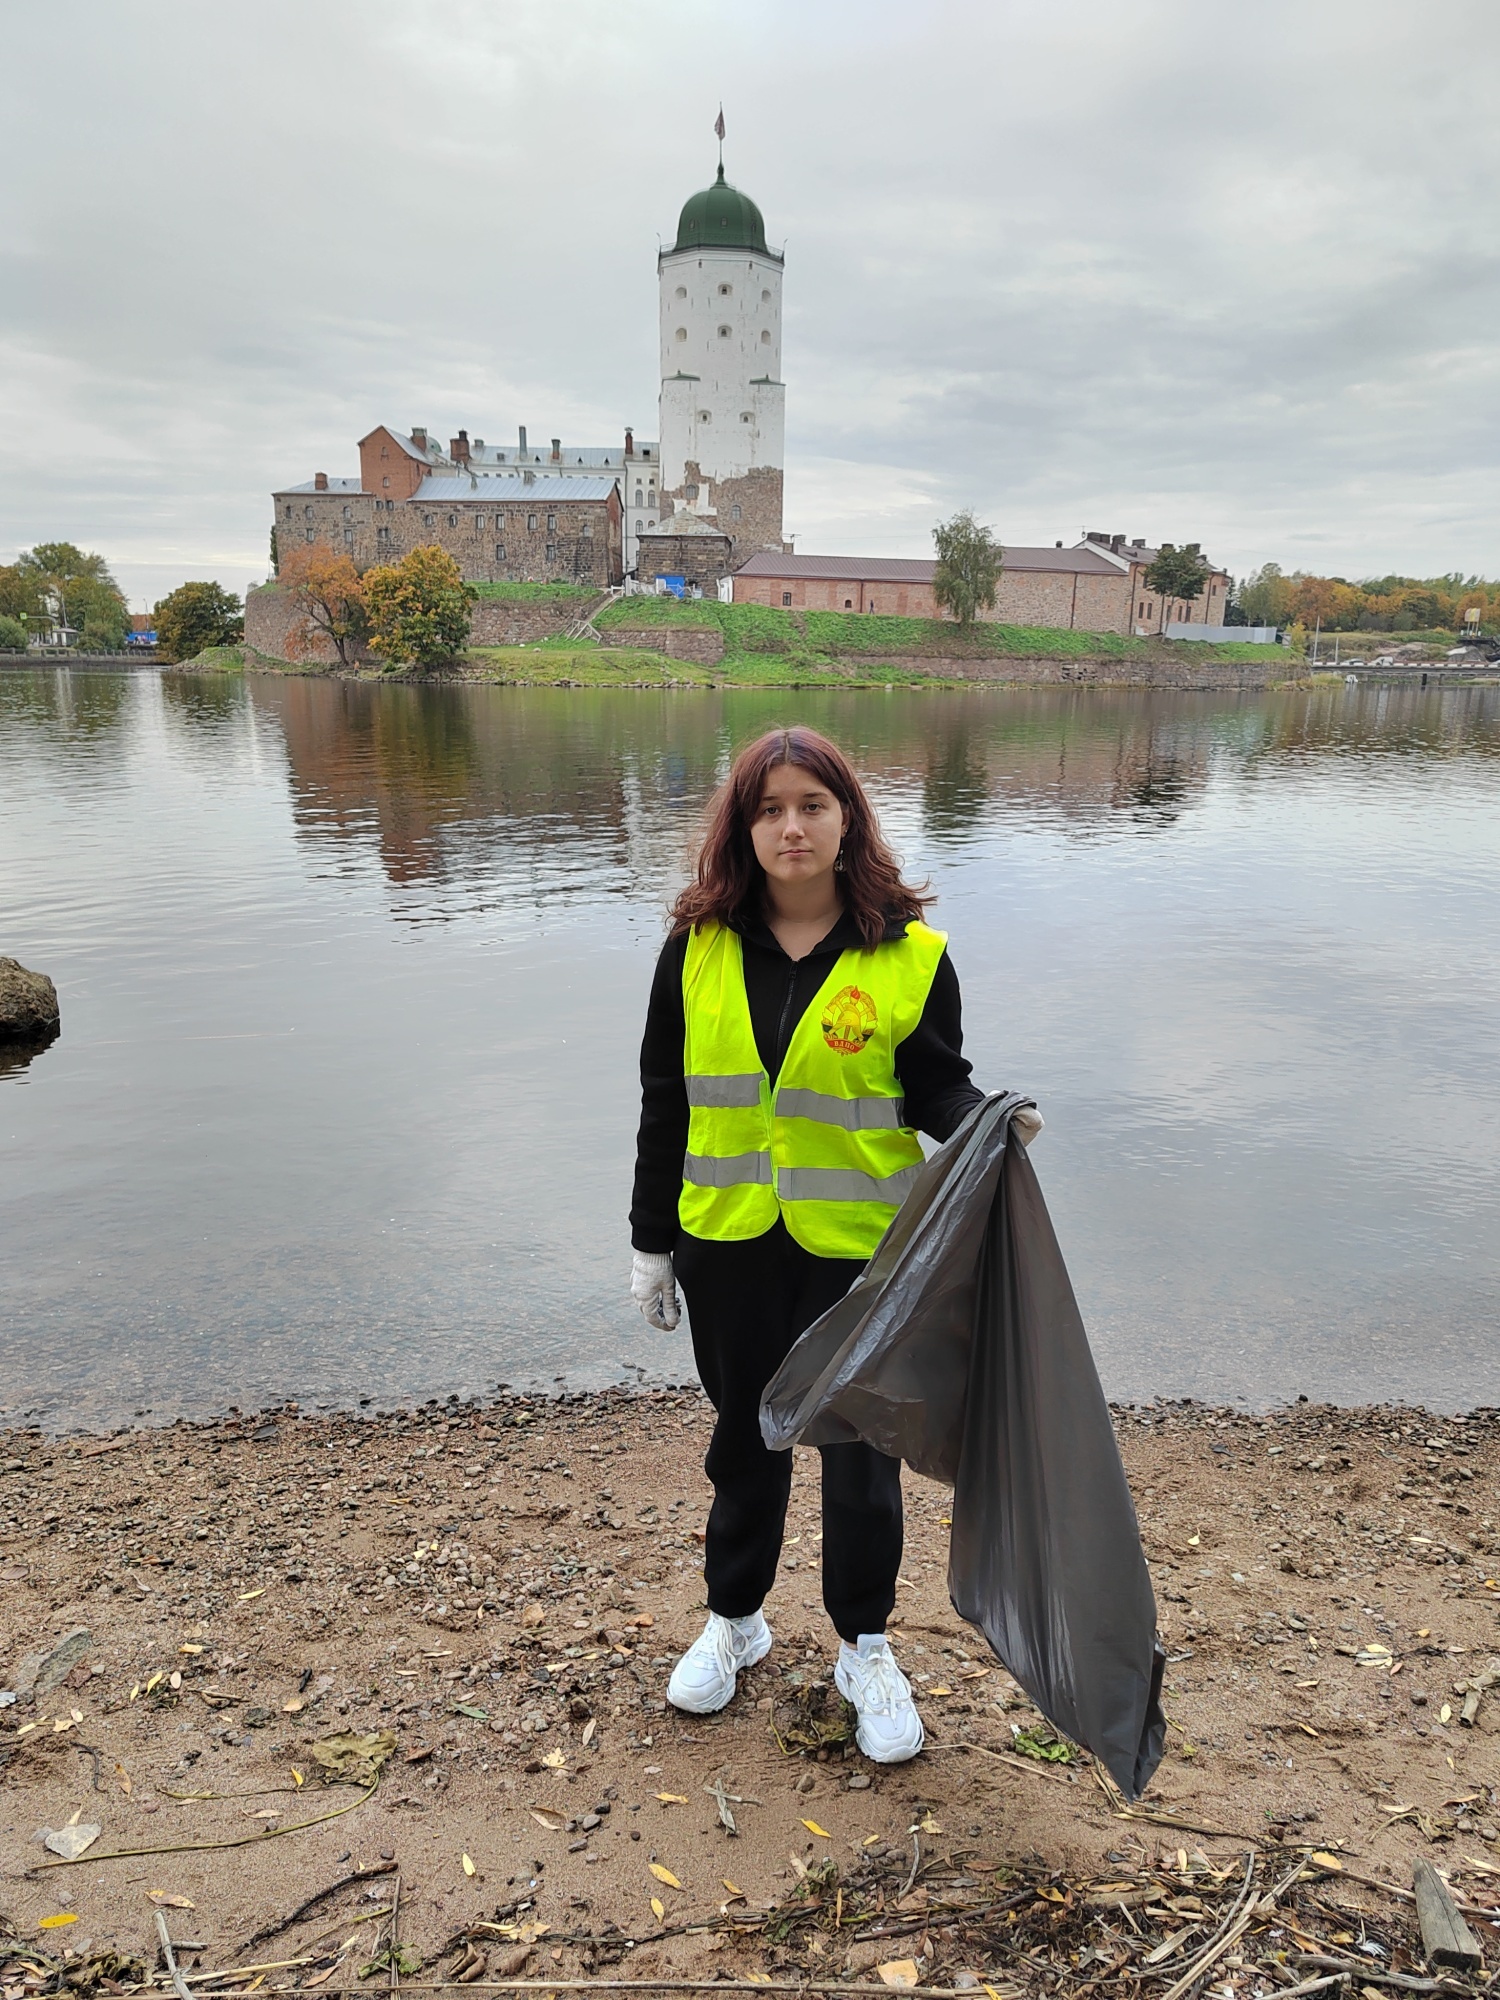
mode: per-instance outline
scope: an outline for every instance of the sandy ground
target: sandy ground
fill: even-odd
[[[912,1765],[882,1770],[838,1742],[820,1758],[787,1734],[841,1724],[826,1685],[837,1643],[819,1605],[816,1461],[800,1453],[782,1570],[767,1610],[778,1643],[720,1717],[690,1720],[663,1702],[669,1663],[701,1626],[706,1403],[689,1389],[354,1416],[272,1415],[71,1441],[18,1432],[0,1439],[0,1687],[21,1697],[0,1708],[0,1928],[38,1952],[154,1956],[159,1907],[191,1965],[300,1963],[268,1976],[341,1990],[387,1947],[396,1880],[403,1970],[563,1980],[619,1968],[632,1977],[856,1977],[908,1955],[925,1984],[1027,1974],[995,1930],[1004,1886],[1054,1927],[1067,1915],[1069,1964],[1140,1928],[1124,1907],[1098,1929],[1087,1885],[1177,1881],[1181,1911],[1153,1903],[1154,1921],[1193,1928],[1239,1884],[1247,1852],[1318,1852],[1321,1889],[1292,1927],[1302,1945],[1367,1950],[1375,1967],[1418,1959],[1408,1905],[1358,1879],[1410,1889],[1414,1856],[1431,1858],[1476,1911],[1500,1904],[1500,1685],[1465,1726],[1462,1689],[1500,1651],[1496,1481],[1500,1417],[1300,1408],[1261,1418],[1184,1406],[1116,1413],[1168,1647],[1169,1750],[1138,1816],[1124,1817],[1084,1757],[1065,1765],[1015,1753],[1040,1718],[945,1598],[946,1492],[908,1476],[908,1533],[894,1643],[919,1692],[930,1748]],[[323,1784],[313,1745],[334,1733],[394,1733],[377,1789]],[[55,1868],[39,1837],[72,1821],[101,1829],[82,1864]],[[40,1656],[83,1629],[65,1677],[28,1694]],[[297,1923],[253,1942],[319,1890],[348,1881]],[[730,1834],[707,1788],[719,1784],[738,1831]],[[38,1990],[16,1959],[6,1992]],[[1500,1934],[1474,1919],[1490,1965]]]

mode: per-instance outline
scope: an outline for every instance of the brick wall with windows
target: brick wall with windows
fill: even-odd
[[[527,500],[523,481],[495,481],[495,487],[515,486],[516,497],[502,502],[493,492],[475,500],[429,500],[420,488],[409,500],[390,501],[368,493],[319,492],[301,488],[274,495],[278,550],[283,554],[297,544],[321,541],[350,555],[359,569],[398,560],[415,547],[435,544],[450,552],[469,581],[562,581],[602,589],[622,581],[623,572],[622,513],[617,491],[606,499]]]

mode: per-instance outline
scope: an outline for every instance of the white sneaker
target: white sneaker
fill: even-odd
[[[760,1609],[748,1617],[730,1620],[711,1612],[703,1632],[676,1664],[666,1692],[672,1705],[691,1714],[713,1714],[728,1704],[735,1691],[738,1672],[764,1659],[774,1639]]]
[[[910,1685],[896,1662],[885,1635],[860,1635],[857,1649],[842,1641],[834,1677],[840,1693],[854,1705],[858,1716],[856,1738],[859,1748],[874,1761],[890,1765],[910,1760],[920,1752],[925,1742],[924,1728],[913,1701]]]

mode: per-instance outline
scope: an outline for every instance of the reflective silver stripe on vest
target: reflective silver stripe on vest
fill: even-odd
[[[703,1108],[755,1108],[760,1104],[761,1074],[757,1073],[716,1076],[712,1075],[690,1075],[685,1078],[689,1106]]]
[[[900,1205],[922,1170],[914,1165],[882,1179],[856,1170],[837,1168],[782,1168],[777,1178],[778,1198],[787,1201],[827,1201],[850,1202],[870,1201]]]
[[[692,1185],[714,1188],[725,1188],[748,1184],[771,1185],[773,1177],[770,1152],[752,1152],[739,1155],[718,1157],[687,1154],[684,1160],[684,1180]]]
[[[798,1117],[851,1131],[900,1129],[904,1122],[904,1101],[898,1097],[868,1097],[844,1098],[810,1089],[784,1088],[778,1092],[775,1102],[775,1114],[782,1117]]]

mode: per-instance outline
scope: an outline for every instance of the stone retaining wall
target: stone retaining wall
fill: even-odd
[[[644,626],[636,628],[612,627],[599,635],[608,647],[649,650],[673,658],[711,666],[722,661],[725,649],[722,631],[716,626],[691,627]]]
[[[476,647],[525,645],[564,634],[586,614],[599,609],[605,598],[583,599],[564,602],[480,598],[474,605],[469,644]],[[250,650],[272,660],[290,662],[289,635],[301,620],[285,591],[272,583],[247,591],[245,603],[245,646]],[[337,660],[331,645],[319,640],[304,664],[333,665]]]

